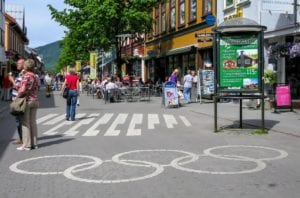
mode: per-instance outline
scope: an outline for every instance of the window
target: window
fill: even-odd
[[[179,20],[179,26],[180,26],[184,25],[185,21],[185,1],[183,0],[179,0],[179,16],[178,14]]]
[[[212,13],[212,0],[204,0],[203,3],[204,3],[203,6],[203,16],[205,16]]]
[[[161,9],[162,14],[161,15],[161,31],[162,33],[166,32],[166,5],[167,4],[163,3]]]
[[[4,32],[1,28],[0,31],[0,46],[4,46]]]
[[[153,26],[152,26],[149,32],[148,37],[149,39],[152,38],[153,34]],[[152,16],[153,13],[152,8],[149,13],[149,16],[152,20],[153,18],[153,14]]]
[[[156,7],[155,10],[155,35],[156,37],[159,33],[159,25],[160,27],[159,21],[160,23],[159,18],[159,7]]]
[[[173,29],[175,29],[176,23],[176,2],[175,0],[171,0],[170,3],[170,27],[171,31]]]
[[[232,7],[233,5],[233,0],[225,0],[225,8]]]
[[[197,6],[197,0],[191,0],[189,4],[190,7],[189,12],[190,10],[189,17],[189,21],[193,21],[196,20]]]

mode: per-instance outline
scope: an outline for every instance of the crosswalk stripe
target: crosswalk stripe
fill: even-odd
[[[107,113],[105,114],[91,127],[86,131],[87,132],[82,135],[85,136],[96,136],[100,131],[101,130],[96,130],[96,128],[100,125],[107,124],[114,114],[112,113]]]
[[[167,128],[174,128],[174,125],[177,124],[178,124],[174,116],[172,115],[167,114],[163,114],[163,115]]]
[[[160,123],[159,120],[158,114],[148,114],[148,129],[153,129],[155,128],[155,124],[159,124]]]
[[[183,116],[179,116],[179,117],[182,121],[187,127],[191,126],[191,124],[187,119],[187,118]]]
[[[120,132],[120,130],[118,130],[114,129],[118,126],[116,125],[123,124],[124,124],[128,115],[129,114],[127,114],[122,113],[117,116],[117,117],[108,129],[104,135],[105,136],[118,136]]]
[[[63,126],[68,125],[70,125],[74,123],[71,121],[63,121],[63,122],[59,124],[47,131],[42,134],[47,135],[54,135],[58,133],[58,131],[55,131],[58,129]],[[77,114],[76,116],[77,120],[78,118],[82,118],[85,114],[85,113],[81,114]]]
[[[99,114],[90,114],[86,119],[82,120],[76,124],[71,128],[64,133],[64,135],[69,136],[74,136],[80,132],[81,131],[77,131],[77,129],[81,127],[82,125],[86,125],[91,123],[95,118],[96,117],[97,117],[101,114],[97,113]]]
[[[127,136],[140,136],[141,134],[141,129],[137,129],[135,128],[137,124],[142,124],[143,116],[143,114],[133,114],[132,118],[127,131]]]
[[[49,119],[58,115],[59,114],[49,114],[45,116],[38,119],[37,120],[37,124],[39,124]]]
[[[61,115],[43,124],[44,125],[53,125],[65,119],[66,117],[66,115],[64,114],[62,115]]]

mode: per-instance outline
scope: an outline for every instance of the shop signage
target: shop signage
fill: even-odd
[[[278,85],[276,88],[276,106],[279,107],[287,106],[291,106],[291,95],[290,86],[288,85]]]
[[[164,84],[164,92],[163,99],[165,107],[178,106],[179,104],[178,99],[178,95],[177,90],[176,83],[171,81],[169,81]]]
[[[95,52],[90,52],[90,79],[95,79],[97,74],[96,71],[97,57],[97,53]]]
[[[220,39],[220,49],[219,58],[220,56],[219,70],[220,90],[237,91],[239,92],[244,91],[258,91],[260,83],[259,82],[258,54],[258,39],[256,35],[245,35],[239,36],[233,35],[231,36],[222,36]]]

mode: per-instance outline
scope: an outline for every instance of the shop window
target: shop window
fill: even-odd
[[[170,28],[171,30],[175,29],[176,23],[176,2],[175,0],[171,0],[170,3]]]
[[[183,74],[186,74],[188,69],[189,69],[189,55],[188,54],[184,54],[183,57],[183,65],[182,70],[183,68]]]
[[[204,0],[203,3],[203,16],[205,16],[212,13],[212,0]]]
[[[183,0],[179,0],[179,13],[178,17],[179,23],[179,27],[184,26],[185,22],[185,1]]]
[[[196,20],[197,12],[197,0],[192,0],[190,1],[189,2],[189,21],[192,22]]]
[[[161,17],[161,31],[162,33],[166,32],[166,5],[167,4],[163,3],[161,9],[162,14]]]

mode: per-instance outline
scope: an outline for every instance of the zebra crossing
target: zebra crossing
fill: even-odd
[[[82,136],[89,137],[100,135],[107,136],[118,136],[124,133],[127,136],[140,136],[146,131],[152,131],[159,128],[172,129],[178,126],[191,127],[192,125],[188,119],[184,116],[180,115],[164,114],[160,114],[148,113],[150,114],[135,113],[131,114],[127,113],[102,113],[104,114],[96,113],[78,113],[76,116],[76,121],[69,121],[65,120],[65,114],[58,114],[54,113],[52,114],[48,114],[38,119],[37,120],[37,124],[42,128],[46,128],[46,130],[42,130],[42,135],[56,135],[58,134],[66,136],[74,136],[78,135]]]

